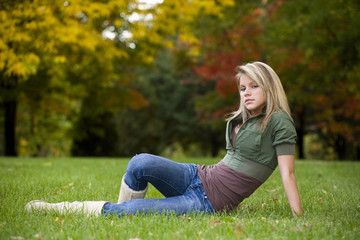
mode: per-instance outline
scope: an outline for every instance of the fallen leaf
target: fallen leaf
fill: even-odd
[[[271,193],[272,192],[276,192],[281,189],[279,188],[281,187],[276,187],[275,189],[267,190],[266,191]]]
[[[321,197],[317,200],[322,204],[324,203],[324,201],[322,197]]]
[[[62,225],[63,225],[65,221],[64,217],[63,219],[62,217],[61,224]]]
[[[44,239],[40,233],[38,233],[34,235],[34,237],[40,239],[40,240],[44,240]]]
[[[279,200],[278,198],[279,194],[278,193],[274,193],[271,200],[275,202]]]
[[[218,220],[211,220],[210,223],[210,228],[212,229],[218,225],[220,225],[222,222]]]
[[[305,223],[305,227],[310,228],[312,228],[312,225],[309,223]]]
[[[57,222],[59,219],[59,217],[56,217],[54,221]]]
[[[235,234],[237,239],[239,239],[241,235],[241,234],[244,230],[241,226],[235,225],[233,229],[233,230]]]

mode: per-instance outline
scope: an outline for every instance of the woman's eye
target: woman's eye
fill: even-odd
[[[241,89],[240,87],[240,91],[242,91],[242,92],[246,90],[246,88],[242,87]]]
[[[257,88],[259,86],[257,85],[252,85],[252,88]]]

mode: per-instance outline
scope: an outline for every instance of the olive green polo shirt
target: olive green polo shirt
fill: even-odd
[[[277,155],[295,155],[295,145],[297,136],[294,124],[290,117],[284,111],[280,111],[273,114],[266,128],[262,133],[260,132],[262,115],[248,119],[242,126],[238,132],[235,138],[234,144],[231,143],[233,129],[238,123],[242,122],[242,118],[240,115],[239,117],[227,122],[226,133],[226,147],[227,153],[222,162],[231,168],[237,171],[248,175],[262,182],[264,182],[271,174],[277,166]]]

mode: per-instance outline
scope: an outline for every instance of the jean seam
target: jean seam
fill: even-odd
[[[165,181],[160,178],[150,175],[143,175],[144,177],[148,177],[153,178],[160,181],[164,184],[165,184],[170,187],[181,195],[182,195],[188,190],[186,189],[184,193],[182,193],[172,185]]]
[[[188,164],[189,168],[194,170],[193,176],[190,182],[190,183],[184,191],[185,192],[181,192],[172,185],[158,177],[150,175],[145,175],[144,173],[143,177],[148,177],[153,178],[159,180],[164,184],[165,184],[170,187],[178,193],[180,194],[178,195],[183,195],[193,186],[193,182],[196,177],[198,176],[197,167],[195,164]]]

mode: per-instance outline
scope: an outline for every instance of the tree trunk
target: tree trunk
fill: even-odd
[[[347,143],[346,139],[342,136],[341,135],[337,135],[335,141],[335,150],[337,154],[340,161],[342,161],[346,159],[346,150]]]
[[[16,143],[15,136],[16,116],[17,102],[15,101],[4,102],[5,116],[5,125],[4,123],[5,131],[5,156],[17,156],[16,146],[15,141]]]
[[[5,119],[4,123],[5,133],[5,141],[4,145],[5,149],[5,156],[17,156],[16,145],[16,137],[15,133],[16,125],[17,101],[17,87],[18,81],[17,77],[12,77],[2,82],[1,86],[5,91],[6,95],[5,95],[3,104],[4,110]]]
[[[305,112],[303,108],[298,114],[298,126],[296,130],[297,130],[298,139],[297,142],[299,153],[299,159],[305,159],[304,145],[305,127]]]
[[[218,140],[218,134],[216,133],[212,133],[211,136],[211,155],[212,157],[216,157],[218,155],[219,151],[219,144],[220,144]]]

